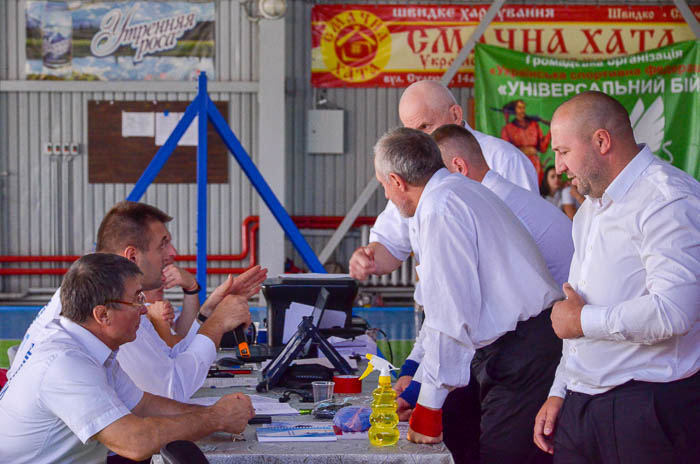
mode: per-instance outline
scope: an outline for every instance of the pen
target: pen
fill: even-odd
[[[302,415],[306,415],[311,413],[313,411],[310,409],[300,409],[299,412]]]

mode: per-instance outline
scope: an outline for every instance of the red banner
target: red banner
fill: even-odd
[[[416,6],[394,5],[344,5],[315,5],[312,10],[312,84],[317,87],[403,87],[422,79],[439,79],[450,66],[491,5],[426,5]],[[524,52],[556,57],[597,60],[614,56],[633,54],[696,38],[676,7],[670,6],[534,5],[503,6],[482,37],[481,42]],[[466,60],[450,84],[454,87],[472,87],[474,60],[472,53]],[[700,19],[700,6],[690,7],[696,17]]]

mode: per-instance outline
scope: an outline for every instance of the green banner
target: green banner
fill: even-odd
[[[475,82],[476,128],[481,131],[508,140],[521,148],[535,163],[540,162],[542,167],[553,163],[554,155],[549,144],[549,121],[554,111],[562,102],[579,93],[590,90],[602,91],[620,101],[628,110],[637,142],[646,143],[657,156],[668,161],[700,180],[700,41],[686,41],[646,52],[598,61],[567,60],[518,52],[485,44],[477,44],[475,55]]]

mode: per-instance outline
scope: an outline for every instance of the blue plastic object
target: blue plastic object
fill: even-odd
[[[348,406],[339,410],[335,415],[333,419],[333,424],[345,432],[362,432],[367,431],[370,427],[370,420],[371,409],[367,407],[357,406]]]

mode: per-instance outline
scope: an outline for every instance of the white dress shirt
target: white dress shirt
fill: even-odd
[[[129,414],[142,398],[143,394],[122,370],[115,358],[116,354],[86,329],[62,317],[46,326],[43,332],[36,334],[35,345],[0,394],[0,462],[17,464],[26,463],[80,462],[88,463],[105,462],[108,450],[104,445],[90,438],[115,421]]]
[[[560,287],[567,279],[574,249],[571,234],[571,220],[559,209],[538,195],[515,185],[509,182],[492,170],[489,170],[481,183],[499,197],[515,215],[525,227],[535,242],[546,263],[548,269],[554,280]],[[423,356],[422,336],[420,332],[408,359],[420,362]]]
[[[133,342],[124,345],[120,348],[118,360],[122,368],[143,391],[185,402],[204,382],[210,366],[216,357],[216,349],[214,343],[206,336],[197,333],[200,326],[198,322],[194,321],[186,337],[171,349],[161,338],[146,316],[142,316],[136,338]],[[58,319],[61,310],[60,287],[45,307],[39,313],[27,331],[7,377],[12,376],[27,352],[48,324]]]
[[[572,258],[574,250],[573,241],[571,236],[572,222],[562,211],[537,194],[524,189],[508,181],[490,169],[480,183],[497,195],[509,208],[521,222],[533,238],[546,263],[553,278],[560,286],[567,281]]]
[[[655,157],[647,146],[640,146],[640,151],[608,187],[600,199],[588,198],[574,217],[573,230],[575,249],[569,281],[586,303],[580,316],[584,337],[564,341],[562,357],[550,395],[564,397],[566,389],[589,394],[600,394],[630,380],[653,382],[668,382],[689,377],[700,370],[700,249],[700,184],[688,174]]]
[[[561,294],[531,236],[521,223],[498,197],[484,186],[459,174],[451,174],[444,168],[435,173],[425,186],[410,225],[412,240],[418,244],[421,260],[417,270],[420,279],[425,315],[423,341],[424,357],[415,379],[423,383],[418,402],[426,407],[441,408],[450,388],[466,385],[469,381],[470,363],[476,349],[486,346],[516,327],[517,323],[535,316],[561,298]]]
[[[59,318],[61,308],[60,297],[60,286],[50,299],[49,303],[40,310],[23,337],[13,362],[10,367],[7,374],[8,378],[12,376],[22,361],[26,354],[35,343],[37,336],[43,332],[49,323]]]
[[[206,378],[209,368],[216,358],[216,346],[210,338],[198,333],[199,323],[195,321],[184,339],[171,348],[163,341],[146,315],[142,315],[135,341],[122,345],[117,358],[122,367],[140,389],[153,394],[185,402],[202,386]]]

